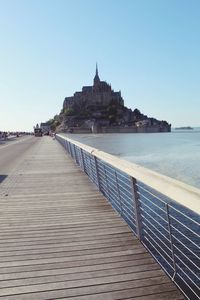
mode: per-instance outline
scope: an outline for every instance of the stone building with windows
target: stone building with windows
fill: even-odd
[[[96,64],[96,73],[93,82],[93,86],[83,86],[82,91],[78,92],[75,92],[73,96],[69,97],[66,97],[63,104],[63,109],[70,109],[74,107],[74,106],[87,107],[94,107],[92,108],[104,107],[108,106],[111,104],[121,105],[124,106],[124,101],[122,97],[121,96],[121,92],[116,92],[112,90],[111,85],[110,85],[104,81],[101,81],[98,74],[98,68]]]

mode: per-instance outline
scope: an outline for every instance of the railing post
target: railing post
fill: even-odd
[[[100,181],[99,176],[98,165],[96,156],[94,156],[94,160],[96,172],[97,182],[98,188],[100,192],[101,190]]]
[[[76,148],[75,144],[73,144],[74,152],[75,159],[77,166],[78,164],[77,156],[76,152]]]
[[[112,200],[110,196],[110,192],[107,178],[107,174],[105,166],[105,164],[103,164],[104,169],[104,173],[106,182],[106,186],[107,190],[106,191],[108,196],[108,200],[109,200],[111,204],[112,202]]]
[[[141,241],[142,239],[142,225],[140,211],[140,206],[138,190],[137,185],[136,179],[132,177],[129,178],[131,178],[132,186],[133,198],[133,202],[135,214],[135,215],[136,233],[139,240]]]
[[[67,140],[64,140],[64,147],[67,153],[68,152],[69,153],[68,147],[68,143]]]
[[[169,207],[168,203],[165,203],[165,205],[167,216],[168,227],[170,242],[172,257],[173,261],[174,273],[172,277],[172,280],[174,280],[174,276],[175,278],[177,272],[177,268],[175,260],[174,249],[172,234],[171,228],[171,224],[169,214]]]
[[[69,154],[71,155],[70,148],[70,142],[68,140],[67,145],[67,149]]]
[[[117,188],[117,193],[120,205],[120,214],[122,217],[123,213],[123,209],[121,196],[119,188],[119,184],[116,169],[115,172],[115,177]]]
[[[81,153],[81,157],[83,166],[83,170],[86,174],[85,165],[83,153],[83,150],[84,149],[80,148]]]
[[[91,154],[89,154],[89,175],[90,179],[94,182],[93,174],[92,169],[92,163]]]
[[[71,146],[71,142],[69,142],[69,152],[72,158],[73,158]]]

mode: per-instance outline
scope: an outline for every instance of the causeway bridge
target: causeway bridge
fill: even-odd
[[[199,299],[200,274],[199,253],[200,238],[199,234],[200,196],[199,190],[129,163],[58,134],[55,141],[49,137],[24,137],[0,146],[0,299],[13,300],[48,300],[52,299],[94,300],[128,299],[147,300]]]

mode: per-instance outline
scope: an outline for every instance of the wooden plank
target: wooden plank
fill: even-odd
[[[63,281],[57,282],[56,281],[50,283],[46,283],[33,285],[30,284],[26,286],[26,285],[14,287],[0,289],[0,296],[23,294],[28,293],[32,293],[40,291],[50,291],[55,290],[72,289],[76,289],[80,287],[84,287],[95,286],[98,291],[98,286],[102,286],[104,284],[109,284],[114,283],[119,289],[119,283],[124,282],[126,283],[132,280],[139,280],[145,278],[151,278],[163,275],[163,271],[159,270],[140,272],[128,274],[108,276],[104,277],[96,278],[89,278],[77,280],[67,280],[66,276]],[[175,290],[175,286],[170,282],[170,288]]]
[[[155,280],[154,278],[149,278],[132,281],[122,282],[110,284],[106,284],[89,286],[84,287],[67,289],[66,288],[56,289],[52,284],[52,289],[48,291],[36,291],[32,293],[29,292],[24,294],[12,294],[6,295],[1,299],[14,300],[34,300],[61,299],[74,300],[72,299],[88,300],[92,300],[96,299],[99,300],[122,299],[126,299],[131,297],[131,299],[138,297],[150,295],[158,296],[157,299],[161,300],[166,299],[170,300],[174,298],[170,298],[173,292],[175,297],[177,297],[173,299],[182,299],[179,292],[177,292],[176,287],[171,283],[162,283],[162,277],[158,276]],[[165,277],[164,281],[168,280]]]
[[[90,265],[83,266],[77,265],[79,266],[73,266],[73,264],[67,265],[63,263],[63,265],[59,264],[55,264],[52,266],[48,264],[45,269],[39,270],[34,271],[34,270],[23,271],[12,273],[10,273],[0,274],[0,280],[3,281],[13,279],[21,279],[39,277],[43,276],[52,275],[67,274],[80,273],[84,274],[84,272],[103,271],[112,270],[116,270],[114,269],[119,268],[123,270],[126,269],[125,274],[130,267],[133,272],[136,269],[132,266],[148,265],[156,262],[154,260],[152,257],[142,257],[142,259],[122,261],[110,262],[105,263],[103,262],[100,264],[96,264],[92,261],[88,262],[89,264]]]
[[[153,263],[144,265],[134,266],[133,270],[133,266],[129,266],[111,269],[102,270],[88,271],[90,268],[86,269],[84,272],[80,272],[70,273],[65,271],[65,270],[60,274],[50,274],[41,276],[37,276],[29,278],[17,279],[0,281],[0,288],[10,287],[25,286],[48,283],[57,282],[65,282],[66,277],[68,281],[73,281],[82,280],[87,281],[88,285],[89,283],[89,279],[100,278],[103,280],[104,278],[111,277],[116,281],[119,281],[122,277],[118,276],[122,274],[125,281],[126,279],[126,275],[130,275],[134,273],[144,272],[152,270],[158,270],[159,268],[153,261]],[[98,280],[95,281],[98,282]]]
[[[22,265],[16,266],[1,267],[1,274],[16,273],[18,273],[30,271],[46,270],[57,269],[80,267],[85,266],[94,266],[104,264],[108,264],[116,262],[122,263],[124,262],[128,262],[135,261],[139,260],[143,261],[143,259],[151,257],[150,256],[150,254],[146,252],[146,253],[137,254],[131,255],[123,255],[111,257],[106,257],[95,259],[94,258],[85,260],[73,260],[65,261],[64,259],[60,262],[57,261],[49,263],[42,264],[41,261],[38,261],[38,264],[31,264],[23,266]]]
[[[110,240],[107,241],[110,243],[104,244],[106,243],[93,244],[77,245],[71,246],[66,243],[65,246],[61,246],[61,245],[52,247],[40,248],[24,250],[20,248],[16,251],[12,249],[12,250],[8,251],[6,250],[7,248],[3,251],[0,252],[0,257],[6,257],[4,258],[24,256],[23,257],[24,259],[26,255],[33,255],[44,254],[53,253],[53,254],[57,253],[61,253],[67,251],[67,252],[74,251],[89,251],[87,250],[94,251],[95,251],[99,249],[101,251],[97,253],[108,251],[109,253],[111,250],[116,251],[119,246],[119,243],[114,242],[110,242]],[[126,245],[124,246],[120,246],[121,248],[125,247],[134,248],[138,248],[142,246],[139,243],[138,245],[133,243],[134,242],[130,240],[130,242],[126,241]],[[84,252],[85,254],[88,252]]]

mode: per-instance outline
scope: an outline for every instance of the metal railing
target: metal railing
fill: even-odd
[[[118,158],[70,139],[61,135],[55,135],[57,139],[80,167],[90,178],[96,185],[101,193],[106,197],[113,207],[127,223],[135,234],[169,276],[177,285],[187,299],[195,300],[200,299],[200,191],[197,189],[157,173]]]

